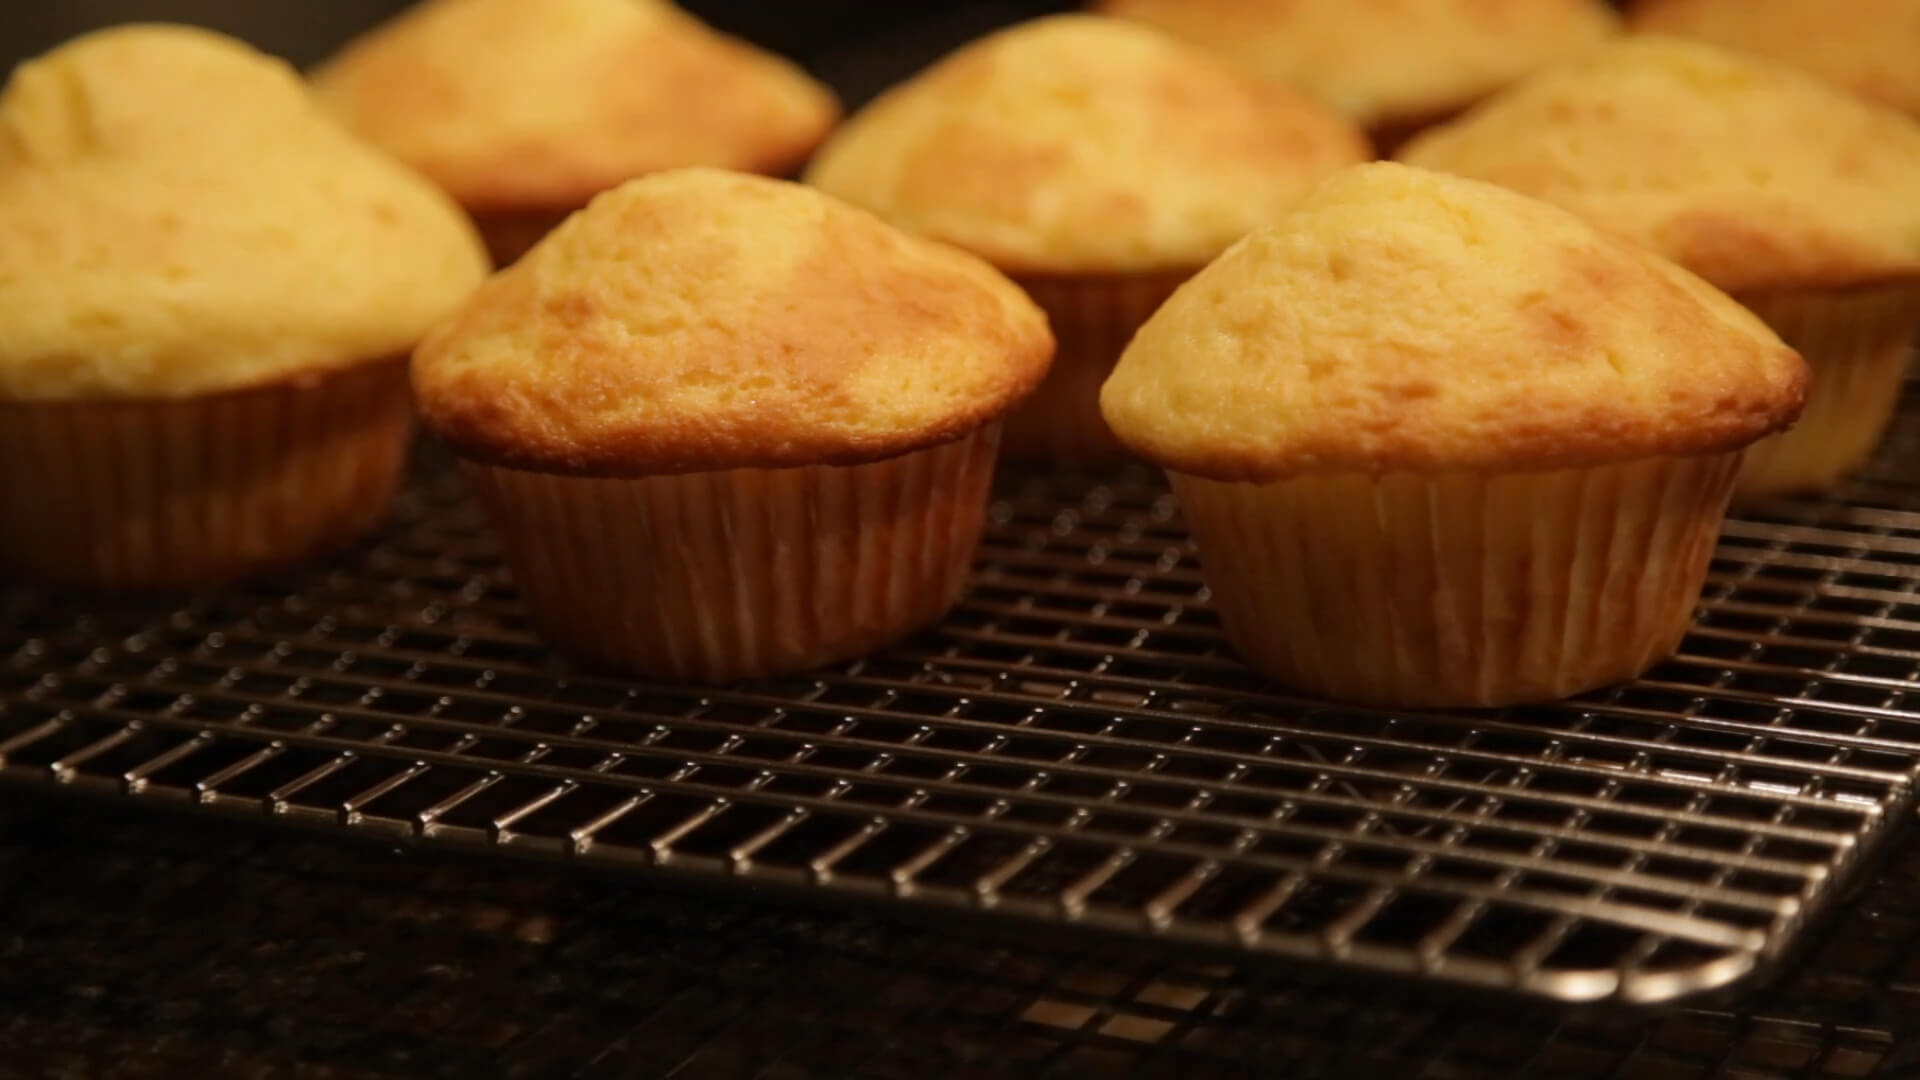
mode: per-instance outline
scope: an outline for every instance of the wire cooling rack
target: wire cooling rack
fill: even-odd
[[[1232,660],[1171,500],[1144,470],[1097,478],[1006,476],[971,592],[944,626],[872,659],[795,678],[710,690],[577,677],[553,661],[528,631],[487,531],[450,471],[429,465],[379,540],[299,576],[169,604],[7,592],[0,597],[0,781],[164,807],[189,807],[421,846],[506,852],[727,889],[965,919],[1057,937],[1075,931],[1186,955],[1315,965],[1571,1001],[1665,1001],[1755,978],[1785,954],[1913,811],[1920,714],[1908,697],[1920,666],[1920,494],[1898,477],[1915,435],[1910,424],[1844,501],[1790,501],[1728,523],[1697,627],[1679,658],[1636,683],[1560,706],[1454,716],[1342,708],[1277,695]]]
[[[1790,975],[1730,1010],[1711,1008],[1565,1010],[1508,1001],[1497,1011],[1463,995],[1411,1001],[1401,985],[1336,986],[1261,967],[1184,963],[1136,950],[1059,944],[1045,952],[887,920],[707,897],[700,904],[611,875],[555,873],[547,865],[482,858],[450,859],[241,823],[0,791],[0,880],[34,883],[0,893],[0,1077],[41,1080],[206,1076],[429,1079],[482,1076],[671,1077],[675,1080],[976,1080],[1260,1076],[1304,1080],[1505,1080],[1514,1076],[1560,1080],[1907,1080],[1920,1070],[1920,912],[1920,852],[1905,850],[1842,918],[1824,921]]]

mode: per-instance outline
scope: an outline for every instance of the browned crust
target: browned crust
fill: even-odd
[[[788,61],[721,32],[670,6],[641,18],[628,14],[628,3],[607,3],[601,35],[581,40],[578,69],[569,73],[566,86],[517,87],[526,94],[572,94],[593,103],[590,111],[535,133],[505,130],[489,109],[496,70],[514,70],[479,54],[458,65],[442,55],[427,63],[419,44],[424,34],[457,26],[469,30],[490,16],[497,34],[502,11],[453,10],[431,0],[353,41],[311,75],[322,101],[337,110],[349,127],[433,180],[470,211],[485,213],[573,208],[628,179],[672,168],[706,166],[783,176],[796,171],[839,119],[840,109],[830,90]],[[539,35],[543,23],[530,4],[528,14],[505,12],[515,31]],[[485,47],[511,50],[514,42],[486,39]]]
[[[842,380],[864,359],[865,345],[848,345],[840,355],[833,354],[834,324],[864,317],[840,304],[841,313],[805,326],[798,335],[744,326],[733,344],[714,343],[714,348],[740,348],[742,364],[752,365],[755,357],[776,357],[805,369],[813,392],[801,395],[771,394],[764,399],[736,405],[724,414],[672,416],[669,402],[659,414],[591,426],[566,423],[569,404],[622,393],[618,369],[647,363],[645,355],[619,356],[582,339],[546,336],[547,346],[560,353],[582,350],[594,355],[573,368],[572,385],[540,386],[538,376],[506,384],[486,375],[422,385],[416,359],[415,392],[424,425],[464,457],[485,464],[565,475],[600,477],[669,474],[728,468],[783,468],[820,464],[853,466],[955,441],[1004,416],[1039,387],[1055,350],[1051,334],[1032,335],[982,319],[972,324],[981,356],[999,372],[965,404],[907,430],[863,430],[838,422],[861,410]],[[884,324],[897,335],[936,332],[919,318],[945,304],[925,295],[869,312],[867,325]],[[448,338],[460,335],[459,321],[442,328]]]
[[[1467,196],[1506,203],[1501,230],[1462,226],[1455,243],[1417,242],[1387,226],[1370,235],[1351,228],[1363,201],[1349,197],[1322,227],[1320,247],[1257,236],[1184,286],[1140,333],[1103,393],[1103,412],[1127,448],[1170,469],[1218,480],[1271,481],[1315,472],[1527,472],[1733,451],[1790,426],[1804,407],[1809,377],[1805,362],[1755,317],[1693,276],[1619,239],[1591,232],[1561,212],[1476,183],[1434,203],[1458,212]],[[1410,183],[1471,183],[1378,164],[1346,175],[1378,178],[1382,195],[1404,195]],[[1379,208],[1419,220],[1423,203],[1405,199]]]
[[[1731,452],[1790,428],[1804,405],[1807,377],[1803,362],[1795,364],[1793,380],[1771,401],[1739,401],[1729,397],[1706,403],[1684,421],[1653,432],[1602,403],[1583,413],[1558,412],[1551,417],[1527,418],[1524,396],[1505,403],[1514,415],[1497,442],[1465,443],[1426,417],[1415,412],[1371,430],[1337,433],[1295,445],[1282,463],[1257,454],[1184,448],[1174,451],[1148,438],[1118,436],[1127,449],[1164,467],[1207,479],[1263,483],[1316,473],[1466,472],[1509,473],[1592,467],[1655,457],[1692,457]],[[1780,359],[1798,361],[1798,353],[1781,348]]]
[[[701,169],[635,182],[601,198],[527,258],[490,279],[455,317],[435,330],[415,353],[414,383],[426,425],[467,458],[512,468],[586,477],[869,462],[949,442],[995,420],[1036,389],[1055,349],[1043,315],[1014,285],[971,256],[899,233],[870,216],[795,185]]]
[[[769,444],[764,433],[769,426],[789,424],[791,415],[778,408],[756,410],[719,429],[618,429],[590,437],[538,437],[514,428],[503,412],[490,409],[484,398],[473,398],[460,407],[423,409],[423,423],[466,460],[519,470],[580,477],[667,475],[740,468],[790,468],[818,465],[848,466],[874,462],[957,441],[998,420],[1039,386],[1038,377],[1029,382],[1011,383],[996,395],[917,430],[864,437],[793,437]]]

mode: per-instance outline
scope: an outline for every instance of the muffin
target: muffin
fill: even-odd
[[[1095,9],[1111,15],[1141,21],[1215,51],[1250,72],[1294,84],[1335,107],[1371,132],[1376,142],[1389,149],[1419,127],[1450,116],[1535,69],[1567,59],[1616,31],[1619,20],[1603,0],[1096,0]]]
[[[1681,36],[1788,63],[1890,107],[1920,117],[1920,0],[1687,0],[1641,0],[1630,9],[1630,28],[1640,32]]]
[[[1405,706],[1492,706],[1550,700],[1632,677],[1673,652],[1687,630],[1744,447],[1790,423],[1802,404],[1805,366],[1759,319],[1688,272],[1555,208],[1483,183],[1380,162],[1337,173],[1279,223],[1255,232],[1187,283],[1140,330],[1102,391],[1104,414],[1123,442],[1168,470],[1228,635],[1250,665],[1290,688],[1342,701]]]
[[[1739,486],[1743,497],[1815,490],[1832,485],[1868,458],[1889,424],[1920,321],[1920,125],[1892,110],[1864,102],[1786,66],[1676,39],[1635,36],[1607,46],[1583,60],[1530,78],[1460,119],[1413,142],[1400,155],[1405,162],[1491,181],[1556,204],[1683,265],[1748,305],[1806,357],[1813,377],[1806,413],[1791,433],[1753,449]]]
[[[1007,451],[1020,457],[1094,461],[1120,452],[1097,412],[1098,389],[1134,329],[1177,285],[1249,230],[1287,208],[1322,175],[1370,155],[1362,136],[1338,116],[1289,90],[1227,71],[1199,51],[1139,26],[1091,16],[1059,16],[1022,24],[971,44],[884,95],[854,117],[821,148],[806,181],[904,228],[974,252],[1010,275],[1046,310],[1060,344],[1052,375],[1033,401],[1008,422]]]
[[[839,115],[832,92],[783,59],[717,32],[664,0],[427,0],[351,42],[311,76],[318,95],[351,129],[438,183],[476,218],[497,264],[504,265],[593,195],[639,175],[670,168],[702,165],[779,175],[794,174]]]
[[[293,70],[234,41],[191,28],[147,25],[86,35],[16,69],[0,94],[0,574],[106,589],[161,589],[230,580],[293,563],[370,528],[388,507],[411,433],[404,358],[423,333],[484,277],[484,250],[460,210],[427,182],[346,134],[316,107]]]
[[[593,200],[432,332],[415,353],[413,383],[424,421],[464,458],[536,628],[561,651],[587,667],[680,680],[719,681],[798,670],[860,655],[940,618],[960,593],[980,533],[1002,416],[1042,380],[1054,346],[1042,313],[1009,282],[974,257],[896,231],[875,218],[794,183],[692,168],[632,181]]]

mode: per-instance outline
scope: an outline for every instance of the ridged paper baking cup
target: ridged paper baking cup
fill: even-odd
[[[801,670],[862,655],[940,619],[959,597],[979,541],[1000,435],[992,426],[952,443],[865,465],[745,469],[627,478],[568,477],[468,463],[468,473],[496,525],[512,573],[537,630],[555,648],[588,667],[674,680],[717,682]]]
[[[1807,360],[1810,378],[1805,408],[1793,429],[1752,445],[1735,490],[1740,499],[1823,490],[1837,484],[1869,460],[1890,426],[1920,330],[1920,289],[1909,287],[1833,293],[1740,298]]]
[[[487,248],[493,266],[499,269],[511,265],[571,215],[572,210],[533,210],[521,211],[479,212],[471,216]]]
[[[1466,109],[1458,107],[1426,111],[1416,115],[1406,115],[1383,118],[1369,127],[1366,133],[1377,160],[1392,160],[1399,151],[1423,133],[1457,119]]]
[[[1741,457],[1736,453],[1540,473],[1311,476],[1263,485],[1219,482],[1175,474],[1172,481],[1200,550],[1202,567],[1230,638],[1250,665],[1288,687],[1337,701],[1400,706],[1491,706],[1553,700],[1634,677],[1675,651],[1691,620]]]
[[[327,374],[181,400],[0,403],[0,573],[53,584],[122,589],[169,589],[229,581],[293,564],[367,532],[389,509],[411,440],[411,408],[404,362],[385,361]]]
[[[1042,386],[1006,420],[1005,450],[1010,458],[1087,464],[1124,457],[1126,453],[1106,425],[1099,408],[1099,391],[1135,332],[1191,273],[1103,276],[1016,277],[1016,281],[1046,313],[1057,342],[1055,357]]]

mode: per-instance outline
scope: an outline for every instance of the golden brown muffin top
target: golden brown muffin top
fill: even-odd
[[[957,438],[997,418],[1039,384],[1054,351],[1044,315],[1012,283],[972,256],[895,230],[872,216],[797,184],[708,169],[686,169],[635,180],[594,199],[510,268],[497,274],[417,349],[412,378],[427,425],[469,457],[511,467],[592,476],[851,463],[884,458]]]
[[[0,398],[177,397],[237,388],[403,354],[486,274],[485,254],[464,214],[428,182],[354,139],[318,110],[293,70],[228,38],[185,27],[143,25],[90,33],[17,68],[0,94]]]
[[[1630,27],[1637,31],[1685,36],[1794,65],[1873,100],[1920,117],[1920,0],[1641,0],[1631,11]]]
[[[312,76],[319,97],[357,132],[433,179],[471,210],[571,209],[628,178],[667,168],[703,165],[777,174],[797,169],[839,115],[833,94],[792,63],[715,31],[664,0],[427,0],[351,42]]]
[[[1217,479],[1266,481],[1315,472],[1530,471],[1734,450],[1787,425],[1801,410],[1806,374],[1804,362],[1751,313],[1685,271],[1622,240],[1601,234],[1564,211],[1481,182],[1377,162],[1337,173],[1282,221],[1253,233],[1183,286],[1139,331],[1101,393],[1104,416],[1125,445],[1170,469]]]
[[[1451,114],[1537,68],[1565,59],[1616,30],[1618,19],[1601,0],[1097,0],[1095,10],[1146,23],[1216,51],[1251,72],[1296,84],[1370,129]]]
[[[1139,26],[1092,16],[1057,16],[1021,24],[974,42],[890,91],[850,119],[820,150],[807,181],[909,230],[954,244],[1015,272],[1103,273],[1195,269],[1300,197],[1321,175],[1370,156],[1363,135],[1336,115],[1290,90],[1228,71],[1200,51]]]
[[[1621,39],[1577,62],[1532,76],[1458,120],[1420,136],[1398,155],[1408,163],[1488,180],[1564,207],[1594,223],[1659,252],[1730,292],[1838,287],[1920,277],[1920,125],[1893,110],[1868,103],[1784,65],[1682,40],[1648,36]]]

